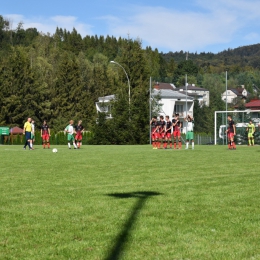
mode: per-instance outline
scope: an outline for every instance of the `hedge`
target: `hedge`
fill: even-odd
[[[25,136],[21,134],[13,135],[12,134],[8,136],[1,136],[0,140],[0,144],[19,145],[23,145],[25,142]],[[67,140],[67,135],[62,131],[63,132],[53,133],[51,134],[50,139],[50,144],[53,145],[65,145],[68,143]],[[83,135],[82,144],[85,145],[90,144],[93,138],[93,133],[91,132],[84,132]],[[40,135],[40,131],[36,131],[35,136],[35,140],[34,144],[37,145],[41,145],[42,143],[42,139]]]

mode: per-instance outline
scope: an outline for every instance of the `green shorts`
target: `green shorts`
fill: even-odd
[[[31,135],[31,139],[35,139],[35,136],[32,132]]]
[[[248,138],[254,138],[253,133],[248,133]]]
[[[193,140],[194,136],[193,138],[193,132],[192,131],[188,131],[186,134],[186,140]]]
[[[68,138],[67,136],[68,141],[74,141],[75,140],[74,135],[68,134]]]

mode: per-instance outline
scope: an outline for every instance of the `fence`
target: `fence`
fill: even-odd
[[[210,145],[214,144],[214,137],[213,135],[209,135],[201,133],[202,134],[194,134],[194,143],[197,145]],[[182,142],[185,143],[186,141],[186,135],[182,135]]]

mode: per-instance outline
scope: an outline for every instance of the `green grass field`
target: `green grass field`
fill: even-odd
[[[236,151],[227,150],[227,146],[195,146],[195,150],[166,150],[154,150],[149,146],[84,146],[79,150],[70,150],[65,146],[58,146],[58,153],[54,154],[51,150],[36,146],[34,151],[23,150],[21,146],[13,146],[1,145],[0,153],[0,259],[97,259],[108,260],[125,259],[129,260],[140,259],[260,259],[260,185],[259,165],[260,147],[238,146]]]

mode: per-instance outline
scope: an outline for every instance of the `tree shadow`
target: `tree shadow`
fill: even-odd
[[[126,221],[117,237],[115,239],[115,243],[105,260],[119,260],[121,255],[128,240],[129,235],[137,219],[138,215],[139,214],[148,198],[155,196],[162,195],[161,193],[149,191],[142,191],[140,192],[121,193],[117,193],[105,194],[108,196],[113,197],[118,199],[137,198],[137,200],[133,207],[132,212],[128,219]]]

